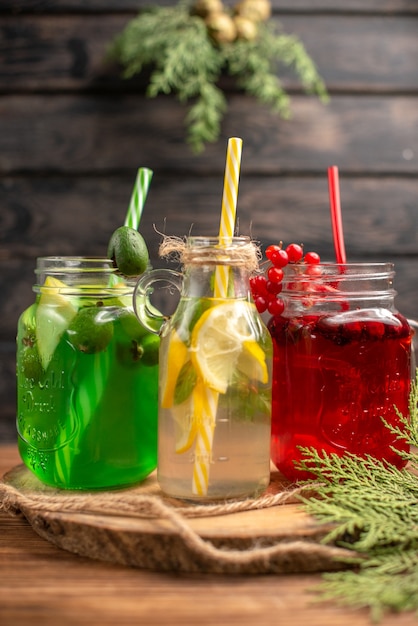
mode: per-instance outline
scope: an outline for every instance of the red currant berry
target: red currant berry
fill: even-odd
[[[266,250],[265,254],[267,259],[272,260],[272,256],[274,256],[277,252],[281,250],[280,246],[276,245],[271,245],[267,247]]]
[[[270,246],[266,251],[266,256],[272,263],[275,267],[282,268],[287,265],[289,261],[287,252],[283,249],[278,246]]]
[[[272,315],[276,315],[277,316],[282,314],[284,310],[284,303],[282,299],[280,298],[274,298],[270,300],[269,301],[267,307],[268,312]]]
[[[294,263],[298,262],[299,261],[303,258],[303,250],[302,246],[298,244],[292,243],[287,246],[286,251],[288,255],[289,262]]]
[[[276,295],[280,293],[281,292],[283,287],[282,283],[278,283],[268,280],[266,285],[268,293],[271,294]]]
[[[347,322],[342,325],[342,334],[350,340],[358,340],[361,336],[363,328],[363,323],[354,321],[352,322]]]
[[[283,270],[280,268],[273,266],[269,268],[267,272],[268,280],[272,282],[279,283],[283,280],[284,274]]]
[[[385,333],[385,327],[383,323],[379,322],[369,322],[366,326],[366,330],[367,330],[371,338],[378,339],[384,338],[383,337]]]
[[[258,275],[250,278],[250,288],[254,299],[258,296],[267,298],[268,296],[267,284],[267,280],[263,275]]]
[[[260,296],[256,297],[255,296],[254,303],[259,314],[260,313],[261,314],[267,310],[268,302],[264,297]]]
[[[307,268],[305,270],[306,275],[308,275],[314,277],[321,276],[322,274],[322,268],[317,264],[308,264]]]
[[[309,252],[305,254],[304,259],[305,263],[313,265],[319,264],[320,262],[320,256],[315,252]]]

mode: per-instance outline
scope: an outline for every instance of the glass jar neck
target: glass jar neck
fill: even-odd
[[[32,289],[36,293],[46,293],[50,290],[68,295],[87,295],[91,296],[95,294],[106,295],[113,295],[116,287],[119,295],[131,294],[137,280],[120,276],[111,259],[98,257],[58,256],[52,257],[38,257],[35,271],[36,281]]]
[[[290,316],[302,312],[307,313],[375,308],[383,308],[395,311],[394,299],[397,293],[393,287],[395,271],[392,263],[370,263],[334,264],[330,263],[317,265],[297,264],[290,264],[286,267],[281,296],[285,304],[285,314]]]
[[[184,268],[184,275],[182,295],[190,297],[249,298],[249,280],[250,274],[258,264],[257,249],[248,237],[221,238],[217,237],[189,237],[186,242],[186,246],[182,252],[182,260]]]

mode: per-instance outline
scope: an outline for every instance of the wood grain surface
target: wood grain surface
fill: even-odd
[[[95,561],[62,550],[36,535],[25,519],[12,517],[0,512],[0,623],[4,626],[53,626],[134,625],[143,624],[147,626],[251,626],[306,626],[371,626],[367,612],[343,609],[331,603],[318,603],[316,594],[313,590],[320,581],[320,574],[247,576],[169,573],[160,573]],[[0,449],[0,477],[19,462],[16,447],[2,445]],[[418,622],[412,613],[385,617],[379,626],[413,626]]]
[[[135,13],[149,5],[148,0],[95,0],[45,0],[2,0],[0,7],[0,12],[18,14],[23,11],[36,14],[51,13],[91,13],[89,12],[102,13],[121,11]],[[415,0],[367,0],[367,4],[362,0],[346,0],[338,4],[333,0],[272,0],[272,8],[290,12],[315,13],[319,11],[331,11],[335,14],[366,13],[365,14],[386,12],[391,14],[404,13],[418,14],[418,8]],[[176,4],[176,0],[167,0],[164,4],[168,6]]]
[[[155,171],[141,225],[155,267],[167,265],[157,257],[161,231],[171,235],[214,234],[219,220],[227,137],[240,136],[244,141],[238,208],[240,234],[251,234],[264,246],[280,240],[302,242],[329,261],[334,257],[329,216],[326,167],[339,165],[347,255],[352,261],[394,261],[398,309],[408,317],[418,317],[418,164],[418,2],[414,0],[272,0],[273,19],[287,33],[299,36],[327,84],[331,100],[325,106],[304,92],[293,70],[280,66],[277,73],[292,97],[292,119],[284,121],[240,91],[228,77],[220,79],[229,103],[219,140],[200,155],[194,155],[184,141],[186,108],[170,96],[146,98],[147,74],[128,80],[121,79],[120,69],[105,56],[110,42],[130,19],[150,3],[146,0],[4,0],[0,1],[0,405],[0,441],[15,441],[15,338],[18,315],[32,302],[35,260],[40,255],[103,254],[112,231],[121,224],[127,208],[137,168],[143,164]],[[178,0],[166,0],[160,4],[173,6]]]
[[[291,487],[277,472],[273,472],[267,492],[255,500],[220,503],[215,505],[218,512],[210,512],[211,507],[200,507],[167,497],[161,491],[154,471],[143,483],[127,489],[88,493],[57,490],[43,485],[22,463],[9,471],[0,483],[0,501],[8,511],[22,513],[37,533],[43,538],[62,548],[83,556],[158,571],[189,572],[228,574],[273,574],[327,571],[346,568],[343,559],[354,554],[332,545],[322,545],[321,541],[332,528],[330,524],[320,524],[306,513],[291,492]],[[276,504],[271,507],[271,497]]]
[[[90,1],[90,14],[70,14],[64,19],[59,15],[42,12],[35,21],[32,16],[11,15],[3,19],[4,36],[2,44],[3,63],[0,67],[0,90],[27,92],[38,90],[47,93],[58,89],[67,91],[77,89],[119,92],[144,90],[146,80],[141,76],[128,81],[121,78],[106,56],[110,40],[123,29],[132,16],[121,13],[103,14],[99,22]],[[408,14],[392,15],[390,19],[383,19],[379,16],[349,15],[326,15],[312,12],[308,20],[304,14],[282,14],[275,20],[284,30],[299,36],[326,78],[328,89],[383,92],[398,89],[408,89],[418,81],[418,68],[415,62],[418,46],[416,35],[418,16]],[[300,92],[300,84],[292,70],[281,68],[281,77],[286,88]],[[388,72],[387,68],[396,61],[398,65],[396,72]],[[16,45],[22,53],[16,56]]]

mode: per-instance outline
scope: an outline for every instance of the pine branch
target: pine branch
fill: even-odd
[[[197,99],[185,120],[188,130],[187,139],[196,153],[201,151],[206,141],[213,141],[219,136],[221,120],[226,109],[226,102],[221,90],[216,87],[222,68],[223,60],[211,42],[204,24],[200,18],[190,15],[188,5],[181,4],[176,7],[167,8],[157,7],[141,14],[129,23],[121,35],[116,39],[109,54],[124,66],[124,76],[128,78],[141,72],[146,65],[153,67],[147,91],[147,97],[154,98],[159,94],[174,94],[182,103]]]
[[[332,600],[342,606],[347,606],[351,608],[368,608],[372,622],[379,622],[388,611],[397,613],[418,610],[418,568],[409,568],[407,575],[395,575],[371,569],[363,569],[358,572],[352,571],[346,571],[323,575],[324,580],[319,590],[321,600]]]
[[[283,33],[277,35],[268,23],[265,27],[265,32],[263,36],[264,44],[268,47],[273,60],[276,64],[280,63],[290,67],[293,67],[303,86],[308,93],[316,94],[323,103],[329,100],[325,85],[319,74],[314,62],[308,54],[302,42],[294,35],[287,35]]]
[[[146,68],[151,68],[150,80],[146,93],[148,97],[153,98],[160,94],[174,94],[181,103],[190,103],[190,109],[185,119],[187,140],[194,152],[202,151],[206,143],[216,141],[220,135],[222,119],[227,109],[227,98],[218,85],[222,71],[235,77],[239,87],[283,118],[289,118],[291,113],[291,102],[277,74],[280,63],[293,67],[305,90],[318,96],[322,101],[326,102],[326,90],[314,64],[300,41],[296,37],[276,33],[271,25],[258,23],[256,29],[257,36],[250,40],[237,38],[231,44],[213,40],[213,33],[202,17],[196,14],[189,2],[181,1],[178,5],[171,7],[151,7],[129,22],[122,33],[114,39],[108,55],[122,66],[124,77],[128,79],[140,73]]]
[[[188,127],[188,131],[187,140],[196,154],[202,151],[206,142],[215,142],[220,133],[222,119],[227,107],[226,100],[221,90],[213,85],[208,84],[202,87],[200,95],[196,102],[191,108],[186,118],[186,123]]]
[[[277,74],[280,63],[293,68],[307,92],[317,94],[322,101],[326,102],[328,98],[325,86],[312,60],[309,56],[300,40],[295,36],[291,36],[276,32],[273,26],[269,24],[261,24],[259,28],[258,37],[252,41],[240,41],[224,46],[225,59],[230,74],[236,76],[239,85],[262,102],[271,105],[273,110],[286,118],[290,116],[290,100],[283,88]]]
[[[237,80],[237,85],[251,95],[255,97],[262,103],[271,106],[272,110],[278,113],[285,119],[290,118],[290,99],[281,84],[280,80],[273,71],[270,58],[271,54],[266,48],[262,35],[255,40],[249,42],[243,41],[223,46],[223,51],[226,66],[230,75],[235,76]]]
[[[372,620],[377,621],[388,611],[396,612],[418,610],[418,493],[418,476],[406,468],[400,469],[369,457],[364,459],[353,455],[338,456],[334,454],[329,455],[305,448],[301,468],[311,471],[321,482],[314,497],[302,498],[307,511],[319,520],[334,524],[333,528],[324,539],[325,543],[333,543],[363,554],[364,558],[358,560],[358,569],[326,574],[319,590],[321,599],[331,599],[343,605],[354,607],[369,607]],[[410,416],[401,416],[403,427],[391,428],[392,432],[412,446],[416,446],[418,417],[418,371],[411,388],[409,406]],[[418,467],[418,452],[413,447],[406,457]]]

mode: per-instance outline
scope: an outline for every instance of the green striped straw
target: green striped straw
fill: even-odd
[[[153,171],[147,168],[139,168],[138,170],[134,188],[132,194],[124,225],[137,230],[138,229],[143,209],[148,192],[149,186],[153,175]]]

